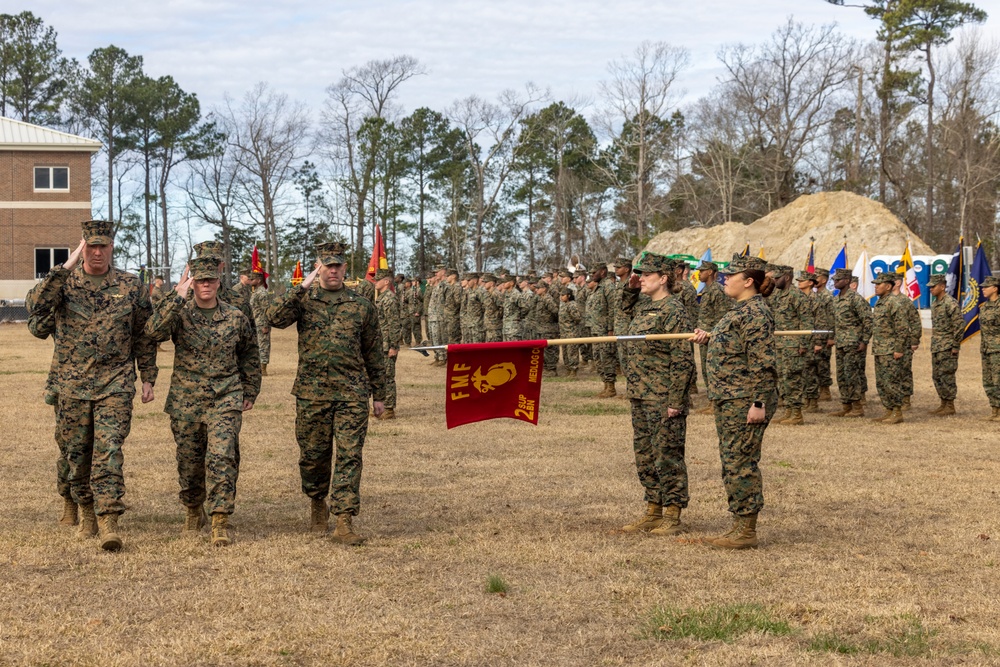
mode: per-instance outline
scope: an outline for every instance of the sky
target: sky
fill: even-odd
[[[369,61],[407,53],[423,63],[428,73],[403,84],[399,99],[406,113],[422,105],[441,110],[472,93],[489,99],[505,88],[522,88],[528,80],[551,91],[553,99],[595,101],[609,61],[627,56],[643,40],[662,41],[689,49],[692,63],[679,82],[686,102],[707,94],[721,73],[715,53],[725,44],[762,42],[791,15],[803,23],[820,25],[836,22],[843,34],[865,41],[874,39],[877,24],[860,9],[833,6],[824,0],[505,0],[375,0],[279,1],[243,0],[129,0],[27,0],[20,3],[56,29],[63,54],[83,60],[93,49],[113,44],[143,58],[148,76],[172,75],[183,89],[196,93],[206,109],[221,102],[225,93],[237,98],[261,80],[318,113],[326,96],[325,89],[339,79],[343,70]],[[1000,37],[1000,0],[978,0],[977,5],[992,14],[984,29],[995,38]]]

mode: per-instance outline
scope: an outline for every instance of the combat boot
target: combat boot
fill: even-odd
[[[980,421],[993,421],[1000,413],[1000,408],[992,407],[991,410],[991,415],[981,418]]]
[[[832,397],[831,392],[829,387],[821,387],[818,401],[832,401]]]
[[[80,512],[81,516],[78,531],[78,537],[83,538],[88,538],[98,535],[98,530],[97,519],[95,515],[93,502],[89,504],[83,504],[79,505]]]
[[[650,535],[665,536],[676,535],[687,532],[687,527],[682,524],[680,520],[681,512],[682,508],[677,505],[671,505],[663,508],[663,512],[662,520],[659,526],[649,531]]]
[[[853,403],[842,403],[841,410],[828,413],[830,416],[839,417],[845,417],[849,416],[851,412],[853,407]]]
[[[231,545],[233,541],[231,533],[228,524],[228,515],[224,513],[212,513],[212,543],[213,547],[225,547]]]
[[[100,545],[103,550],[108,551],[118,551],[123,547],[123,542],[118,533],[118,522],[119,514],[115,513],[101,515],[97,517],[100,538],[101,542]]]
[[[611,398],[617,395],[616,387],[614,382],[604,382],[604,390],[597,395],[598,398]]]
[[[731,530],[720,536],[712,538],[707,538],[703,541],[714,548],[729,549],[740,549],[755,548],[759,545],[756,534],[757,514],[753,514],[746,516],[736,516]]]
[[[396,420],[395,414],[393,408],[385,408],[382,414],[379,418],[381,420]]]
[[[861,417],[865,417],[865,413],[864,404],[860,401],[856,401],[851,404],[851,412],[846,416],[853,418]]]
[[[262,376],[266,376],[268,375],[267,368],[267,364],[262,362],[261,367],[261,374]]]
[[[806,400],[807,401],[802,411],[804,413],[811,414],[815,414],[820,412],[818,401],[819,400],[815,398],[811,398]]]
[[[78,505],[70,498],[64,498],[64,504],[62,516],[59,521],[60,525],[69,526],[73,526],[78,525]]]
[[[903,402],[901,408],[902,411],[907,411],[911,410],[911,405],[910,398],[911,397],[908,396],[904,397]]]
[[[895,424],[902,423],[904,420],[902,412],[902,408],[898,407],[892,410],[891,414],[881,421],[883,422],[881,423],[890,425]]]
[[[646,513],[637,520],[622,527],[621,531],[627,533],[642,532],[648,532],[660,526],[663,521],[663,508],[661,504],[648,502]]]
[[[352,546],[357,546],[364,543],[365,539],[354,532],[352,526],[352,515],[348,513],[337,514],[336,521],[336,526],[331,539],[336,542]]]
[[[185,524],[183,530],[184,533],[198,533],[207,523],[207,517],[203,505],[196,506],[187,506]]]
[[[310,530],[313,533],[324,534],[328,531],[329,509],[324,499],[311,499],[311,507]]]
[[[790,416],[778,423],[783,425],[801,425],[805,424],[801,408],[795,408],[790,410]]]
[[[872,418],[872,422],[883,422],[893,416],[893,410],[886,408],[884,414],[878,417]]]
[[[955,415],[956,411],[953,400],[943,402],[946,403],[938,414],[940,416],[948,416]]]
[[[935,409],[930,411],[929,414],[935,415],[939,415],[946,405],[946,401],[943,399],[940,400],[940,405]]]

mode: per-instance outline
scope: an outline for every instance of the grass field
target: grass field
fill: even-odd
[[[634,469],[627,401],[591,398],[602,387],[595,375],[544,383],[539,427],[503,419],[446,431],[443,410],[443,371],[404,349],[399,364],[399,421],[372,424],[367,440],[359,531],[371,539],[353,550],[307,533],[308,501],[300,491],[294,428],[295,331],[274,331],[272,364],[257,405],[244,421],[234,547],[212,550],[207,538],[182,539],[173,445],[163,407],[171,373],[172,348],[160,354],[161,377],[153,404],[137,406],[125,453],[128,513],[121,520],[126,549],[113,555],[57,524],[61,504],[55,490],[53,413],[41,400],[53,343],[32,338],[22,326],[0,326],[0,665],[497,665],[1000,664],[1000,424],[977,421],[989,411],[980,383],[978,341],[965,347],[960,365],[958,416],[936,419],[926,340],[916,357],[917,392],[905,424],[893,427],[810,414],[806,427],[769,427],[762,463],[767,506],[759,523],[760,550],[717,552],[687,540],[621,534],[617,529],[645,508]],[[684,518],[698,535],[721,532],[728,524],[712,417],[689,416],[687,457],[692,500]]]

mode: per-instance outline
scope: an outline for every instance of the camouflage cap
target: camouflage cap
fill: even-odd
[[[457,269],[452,268],[448,268],[445,272],[446,277],[450,276],[454,276],[458,277],[459,275]]]
[[[751,270],[763,271],[770,270],[770,267],[765,260],[757,257],[742,257],[736,253],[729,265],[718,272],[724,275],[733,275],[744,271]]]
[[[347,249],[346,244],[339,242],[332,242],[328,243],[322,243],[315,246],[318,258],[321,263],[326,266],[341,264],[346,263],[345,253]]]
[[[615,268],[619,268],[632,267],[632,260],[624,257],[619,257],[614,260],[613,264]]]
[[[1000,276],[991,275],[987,277],[980,283],[980,287],[1000,287]]]
[[[947,276],[944,274],[932,274],[927,281],[927,286],[930,287],[940,284],[946,284],[947,280]]]
[[[573,290],[565,287],[559,290],[559,296],[572,296],[574,295]]]
[[[374,273],[374,278],[376,281],[387,278],[391,279],[393,277],[393,273],[388,269],[379,269]]]
[[[600,277],[599,279],[598,274],[592,272],[586,276],[586,282],[600,282]]]
[[[102,220],[89,220],[81,223],[83,240],[89,245],[108,245],[113,243],[114,235],[113,223]]]
[[[798,282],[806,281],[817,282],[818,280],[816,275],[804,270],[799,272],[796,278]]]
[[[817,267],[814,268],[814,272],[817,277],[825,280],[825,279],[829,278],[830,274],[830,270],[823,268]]]
[[[527,276],[532,277],[537,277],[537,271],[533,269],[529,269],[526,274]]]
[[[546,278],[550,279],[554,278],[554,274],[550,271],[547,271],[542,274],[542,278]]]
[[[562,269],[558,271],[558,277],[563,278],[565,277],[570,278],[572,277],[572,273],[568,270],[566,269]]]
[[[661,254],[650,252],[646,252],[641,257],[638,264],[633,270],[637,273],[667,273],[671,271],[673,267],[673,260]]]
[[[481,282],[486,283],[493,282],[493,283],[497,282],[497,278],[494,274],[489,272],[484,272],[480,278]]]
[[[194,245],[193,248],[197,257],[210,256],[214,257],[220,262],[224,256],[224,244],[221,242],[213,240],[207,240]]]
[[[709,261],[702,261],[697,268],[698,271],[713,271],[717,272],[719,269],[718,265],[713,262]]]
[[[845,279],[850,280],[852,276],[851,270],[846,268],[839,268],[834,272],[833,279],[836,280],[841,280]]]
[[[442,264],[439,264],[435,265],[433,270],[436,272],[441,271],[446,271],[446,265]]]
[[[480,278],[480,274],[477,272],[466,272],[462,277],[463,280],[477,280]]]
[[[189,275],[196,280],[211,279],[219,279],[218,260],[215,256],[207,255],[194,258],[188,263],[189,271]]]
[[[881,284],[885,283],[892,284],[896,281],[896,276],[893,272],[885,271],[877,274],[872,282],[874,284]]]

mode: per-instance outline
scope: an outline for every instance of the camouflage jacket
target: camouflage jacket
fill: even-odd
[[[440,283],[426,288],[424,295],[424,313],[429,322],[435,322],[441,320],[441,314],[440,291],[439,293]]]
[[[818,340],[822,340],[822,344],[825,346],[827,340],[835,340],[836,320],[832,293],[825,289],[814,293],[814,297],[817,301],[815,309],[816,316],[814,324],[815,329],[820,330],[827,330],[835,333],[818,335]]]
[[[251,293],[250,302],[253,318],[251,322],[255,324],[257,329],[264,331],[269,330],[269,325],[266,316],[266,311],[270,304],[270,292],[261,286],[257,288]]]
[[[682,305],[689,322],[693,324],[698,321],[700,315],[697,291],[689,280],[681,280],[679,284],[680,285],[679,292],[677,292],[676,297]]]
[[[627,395],[629,399],[654,400],[662,402],[665,406],[687,412],[688,404],[688,389],[695,366],[692,347],[689,342],[682,340],[665,340],[661,341],[624,341],[618,344],[623,348],[624,373],[627,380]],[[687,315],[678,301],[668,296],[657,301],[640,297],[640,290],[626,287],[622,292],[621,310],[630,324],[626,330],[628,335],[642,335],[691,332],[691,325]]]
[[[60,394],[79,400],[99,400],[114,394],[124,393],[134,397],[137,365],[141,381],[155,384],[157,376],[156,345],[142,332],[152,311],[147,288],[132,274],[111,267],[103,283],[97,289],[85,279],[81,262],[72,272],[58,265],[27,294],[26,304],[29,315],[28,330],[38,338],[54,337],[56,370],[53,384]]]
[[[521,318],[522,320],[520,297],[521,293],[516,287],[509,290],[503,294],[503,304],[502,329],[506,337],[514,336],[519,338],[521,327]]]
[[[375,297],[375,291],[374,284],[366,278],[362,277],[354,288],[352,288],[354,292],[371,302],[374,303]]]
[[[452,284],[442,283],[444,287],[442,305],[442,319],[449,321],[459,321],[462,303],[462,294],[464,290],[458,282]]]
[[[385,358],[378,318],[373,303],[349,289],[332,291],[322,289],[317,283],[306,290],[301,285],[274,299],[266,313],[272,326],[282,329],[296,323],[298,333],[298,371],[291,393],[298,398],[319,401],[367,401],[370,393],[374,400],[381,401],[385,398]]]
[[[772,312],[775,330],[811,330],[815,328],[813,319],[812,306],[808,298],[797,289],[790,287],[784,290],[774,289],[767,302]],[[789,350],[807,347],[810,341],[810,337],[802,336],[784,336],[778,338],[776,345],[779,350]]]
[[[416,319],[422,315],[424,310],[424,297],[421,291],[420,283],[415,283],[408,291],[406,305],[406,310],[411,318]]]
[[[705,331],[711,331],[725,313],[732,309],[734,300],[725,294],[723,286],[714,280],[704,288],[698,310],[697,327]]]
[[[583,318],[578,304],[575,300],[560,302],[558,318],[559,334],[560,338],[579,337],[587,336],[587,332],[584,331]]]
[[[212,415],[230,411],[241,411],[243,400],[254,402],[259,394],[261,382],[261,370],[258,344],[253,325],[238,309],[221,301],[210,320],[197,308],[195,302],[187,302],[175,293],[160,301],[145,326],[145,334],[157,343],[171,338],[175,346],[174,366],[164,411],[180,421],[202,422]]]
[[[777,384],[775,329],[775,318],[762,296],[756,295],[748,299],[737,302],[720,320],[713,329],[708,344],[706,360],[709,398],[714,401],[724,401],[734,399],[746,399],[765,402],[776,392]]]
[[[218,299],[240,310],[248,319],[252,323],[256,322],[253,310],[251,306],[250,297],[244,286],[240,284],[233,289],[222,284],[217,294]],[[194,290],[192,289],[187,298],[188,302],[193,302],[194,296]]]
[[[534,313],[534,320],[539,334],[555,335],[559,329],[559,302],[552,297],[550,293],[537,297]]]
[[[614,290],[615,283],[608,278],[604,278],[597,286],[587,300],[587,313],[593,336],[605,336],[613,330],[613,314],[610,309],[611,295]]]
[[[151,304],[155,306],[158,302],[164,298],[170,291],[165,286],[159,287],[154,286],[151,290],[150,295]]]
[[[523,340],[535,340],[538,336],[538,324],[536,320],[536,309],[539,298],[536,292],[529,289],[519,293],[518,297],[518,301],[520,312],[520,335]]]
[[[987,300],[979,305],[979,313],[981,353],[987,353],[991,354],[1000,352],[1000,299],[992,301]]]
[[[922,337],[922,323],[918,309],[911,299],[901,294],[895,295],[906,308],[905,312],[907,320],[908,346],[919,345]]]
[[[623,335],[629,326],[629,318],[621,306],[623,297],[623,291],[627,286],[628,275],[624,280],[618,280],[614,284],[614,289],[611,295],[608,306],[609,312],[613,314],[612,332],[616,335]]]
[[[461,292],[461,302],[460,319],[461,327],[471,330],[478,330],[484,328],[485,301],[487,294],[483,288],[477,287],[470,289],[463,289]]]
[[[942,352],[960,348],[965,330],[965,322],[959,305],[956,299],[946,293],[940,297],[935,297],[932,304],[932,331],[931,352]]]
[[[913,308],[891,294],[887,294],[879,298],[874,307],[873,314],[873,337],[872,352],[873,356],[882,356],[897,353],[904,353],[909,350],[909,339],[910,335],[908,317],[905,308]]]
[[[391,349],[400,350],[402,334],[400,318],[400,308],[397,296],[391,290],[387,289],[381,294],[376,293],[375,300],[375,305],[382,337],[382,352],[387,352]]]
[[[844,349],[856,348],[861,343],[868,344],[872,335],[872,310],[867,301],[855,291],[849,288],[840,291],[839,295],[833,299],[835,324],[834,326],[836,347]]]
[[[483,295],[483,303],[484,313],[483,324],[485,329],[495,331],[501,331],[503,324],[503,313],[504,295],[495,288],[491,291],[484,290]]]

